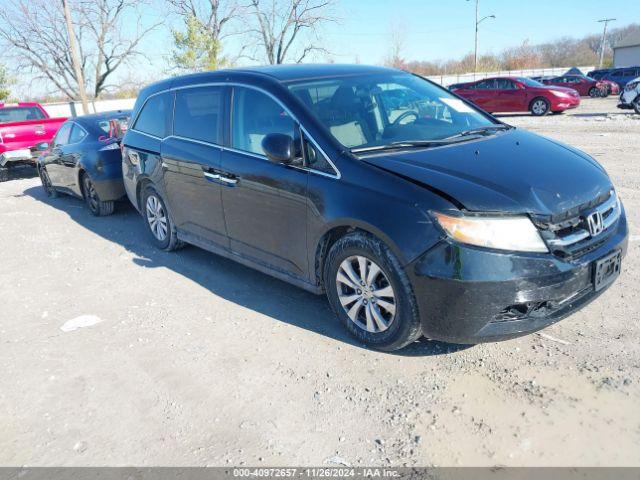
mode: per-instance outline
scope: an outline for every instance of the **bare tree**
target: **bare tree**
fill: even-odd
[[[183,18],[186,31],[173,31],[174,41],[177,47],[172,58],[176,67],[187,70],[213,70],[233,63],[242,53],[243,48],[234,58],[223,54],[223,44],[229,37],[241,33],[240,29],[234,27],[233,23],[246,15],[246,7],[241,5],[238,0],[168,0],[174,11]]]
[[[384,61],[384,65],[399,69],[406,69],[407,63],[403,56],[405,44],[405,32],[406,30],[402,22],[395,22],[391,25],[390,36],[389,52]]]
[[[107,80],[120,66],[144,55],[139,49],[141,42],[148,34],[159,26],[162,22],[157,22],[146,26],[142,24],[142,16],[137,7],[146,2],[135,0],[80,0],[78,6],[80,21],[90,33],[96,49],[92,52],[94,73],[94,96],[98,97],[107,87]],[[122,35],[125,19],[135,19],[135,31],[130,35]]]
[[[0,43],[12,53],[11,57],[13,69],[20,74],[27,72],[35,75],[34,79],[43,80],[70,99],[78,99],[78,82],[70,53],[69,37],[61,26],[65,21],[61,2],[46,0],[5,0],[5,5],[0,11]],[[94,96],[98,97],[107,87],[107,81],[119,67],[140,55],[138,47],[143,38],[159,24],[143,27],[137,7],[141,2],[134,0],[75,0],[70,3],[74,30],[82,74],[91,87]],[[137,18],[137,25],[129,37],[121,32],[130,30],[131,21],[124,19]]]
[[[326,52],[326,49],[316,43],[319,39],[319,30],[322,25],[337,20],[332,11],[338,0],[249,0],[256,19],[257,26],[254,31],[257,35],[259,44],[269,64],[280,64],[292,61],[299,64],[312,52]]]

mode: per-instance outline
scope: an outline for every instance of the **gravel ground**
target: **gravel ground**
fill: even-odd
[[[424,465],[640,465],[640,327],[639,323],[640,243],[640,117],[615,109],[615,99],[586,99],[577,111],[550,117],[504,116],[505,121],[564,141],[587,151],[605,165],[627,207],[632,237],[620,280],[597,301],[571,317],[537,334],[501,343],[459,347],[423,340],[394,355],[370,351],[351,341],[331,314],[325,300],[194,247],[167,254],[150,247],[142,221],[129,205],[121,204],[112,218],[92,218],[79,200],[66,197],[46,199],[36,178],[20,178],[0,184],[0,465]]]

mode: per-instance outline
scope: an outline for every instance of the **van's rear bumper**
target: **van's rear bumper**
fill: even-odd
[[[596,293],[593,280],[593,270],[595,261],[618,249],[624,257],[627,249],[628,229],[624,211],[606,241],[596,249],[576,259],[567,261],[550,254],[507,253],[463,245],[443,240],[407,267],[407,272],[411,278],[420,311],[423,333],[427,338],[457,343],[479,343],[509,339],[539,330],[564,318],[580,309],[601,294],[608,286]]]

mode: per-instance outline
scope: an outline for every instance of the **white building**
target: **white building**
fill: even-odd
[[[635,32],[623,38],[613,47],[614,55],[614,67],[619,67],[636,66],[640,65],[640,32]]]

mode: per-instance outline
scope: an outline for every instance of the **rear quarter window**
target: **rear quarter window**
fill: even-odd
[[[170,134],[171,117],[171,113],[173,109],[173,93],[166,92],[149,97],[143,106],[133,126],[133,130],[160,138],[164,138]]]

